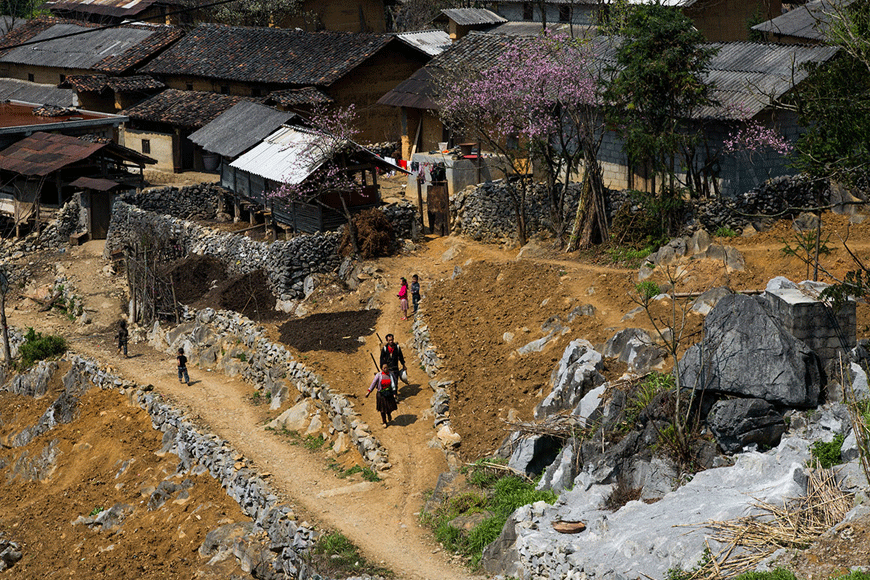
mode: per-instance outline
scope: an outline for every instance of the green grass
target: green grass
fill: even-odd
[[[393,578],[394,574],[391,570],[374,564],[366,560],[361,554],[359,550],[349,539],[339,532],[334,532],[320,536],[310,554],[312,562],[312,568],[317,570],[319,574],[329,577],[339,577],[369,575]]]
[[[730,238],[735,237],[738,235],[736,231],[726,226],[721,226],[715,231],[714,236],[717,237],[726,237]]]
[[[796,576],[791,572],[782,568],[778,568],[772,571],[762,572],[748,572],[737,576],[735,580],[796,580]]]
[[[489,495],[475,492],[467,492],[453,497],[445,502],[433,513],[425,513],[421,515],[422,522],[433,529],[435,537],[447,549],[468,557],[473,568],[478,568],[484,547],[497,538],[511,513],[521,506],[544,500],[551,505],[558,497],[550,490],[539,491],[535,489],[535,484],[514,476],[500,477],[490,485],[486,477],[490,490]],[[491,514],[468,532],[452,527],[449,522],[460,516],[472,515],[476,513],[487,513]],[[475,472],[471,471],[472,478]]]
[[[810,450],[813,458],[817,460],[819,466],[826,469],[842,463],[841,456],[841,450],[845,435],[839,434],[834,436],[833,440],[827,443],[820,441],[813,443]]]
[[[310,435],[305,437],[302,442],[304,447],[310,451],[315,451],[321,449],[324,445],[326,441],[322,434],[321,435],[313,436]]]
[[[366,481],[375,482],[381,481],[380,477],[379,477],[375,471],[368,467],[363,467],[361,470],[362,476]]]
[[[634,427],[637,420],[640,415],[658,394],[674,388],[675,384],[673,375],[654,372],[645,377],[637,387],[631,394],[626,403],[623,413],[623,429],[630,430]]]
[[[607,249],[606,251],[611,260],[615,264],[620,264],[628,268],[639,268],[645,259],[657,249],[656,245],[649,245],[639,249],[625,246],[623,246]]]
[[[35,362],[52,358],[59,356],[66,352],[68,345],[64,338],[56,335],[50,335],[44,336],[40,333],[29,327],[25,337],[25,341],[19,348],[19,355],[20,357],[19,368],[23,370],[30,368]]]
[[[105,509],[104,507],[100,507],[98,506],[93,509],[88,515],[90,516],[88,517],[93,517],[104,511]]]

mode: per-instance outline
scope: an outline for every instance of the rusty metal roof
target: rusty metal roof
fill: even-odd
[[[91,143],[68,135],[37,132],[0,151],[0,169],[10,171],[24,175],[42,177],[67,166],[83,160],[104,149],[109,156],[141,163],[156,163],[156,161],[139,153],[112,143]]]
[[[115,181],[107,179],[83,177],[80,177],[70,183],[70,186],[104,192],[110,191],[122,185]]]

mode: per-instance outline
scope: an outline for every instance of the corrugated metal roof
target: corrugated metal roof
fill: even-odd
[[[797,7],[782,15],[752,27],[753,30],[779,36],[786,36],[817,41],[824,41],[827,28],[830,22],[830,8],[833,3],[816,0]],[[835,2],[836,5],[846,5],[850,2]]]
[[[295,185],[301,183],[332,157],[331,149],[337,144],[321,133],[298,127],[281,127],[259,144],[231,163],[231,167],[277,182]],[[408,173],[406,170],[386,161],[374,153],[356,143],[350,141],[344,143],[353,147],[352,157],[356,162],[361,158],[371,162],[384,169]]]
[[[507,22],[488,30],[487,33],[508,35],[515,36],[533,36],[540,35],[544,30],[542,22]],[[586,38],[590,38],[596,34],[597,27],[593,25],[571,25],[564,23],[556,23],[548,22],[546,30],[550,33],[569,33],[572,29],[575,37]]]
[[[269,136],[262,142],[230,164],[234,168],[274,181],[295,185],[301,183],[331,157],[324,150],[329,144],[324,136],[310,131],[306,131],[291,127],[282,127]]]
[[[0,83],[0,101],[13,100],[33,103],[53,105],[63,107],[79,107],[78,97],[73,89],[62,89],[52,85],[39,84],[15,79],[1,78]]]
[[[58,12],[73,12],[121,17],[127,17],[137,15],[159,1],[157,0],[86,0],[82,1],[70,0],[49,0],[43,5],[50,10]],[[179,4],[181,3],[162,0],[161,4]]]
[[[507,19],[487,9],[479,8],[457,8],[453,9],[442,9],[441,13],[458,24],[464,26],[468,26],[492,24],[497,24],[507,22]]]
[[[121,185],[121,184],[115,181],[107,179],[83,177],[80,177],[69,183],[70,186],[104,192],[113,190]]]
[[[446,32],[441,30],[426,30],[421,31],[398,33],[397,37],[404,42],[430,55],[434,56],[444,51],[451,43],[450,35]]]
[[[252,102],[240,102],[189,136],[190,140],[207,150],[229,158],[235,158],[257,144],[282,125],[294,117],[293,113],[281,111]]]
[[[128,27],[103,29],[94,29],[73,24],[56,24],[36,35],[29,41],[38,43],[11,49],[0,58],[0,62],[16,63],[25,65],[46,66],[65,68],[91,69],[108,57],[120,55],[153,35],[155,31],[145,29]],[[59,36],[84,31],[92,31],[87,34],[64,38],[55,38]]]

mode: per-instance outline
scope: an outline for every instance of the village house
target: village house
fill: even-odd
[[[301,102],[306,95],[322,101],[324,94],[335,108],[355,105],[362,141],[383,141],[397,138],[399,129],[395,110],[377,104],[378,99],[429,61],[430,55],[393,35],[328,32],[307,32],[299,30],[202,25],[195,28],[180,41],[141,69],[141,73],[153,75],[174,90],[205,91],[243,97],[264,98],[276,92],[291,89],[317,89],[306,93],[276,94],[272,101],[282,105],[282,97],[295,97],[294,106],[303,108],[314,104]]]
[[[378,171],[405,171],[354,142],[335,143],[332,138],[308,128],[294,125],[281,127],[248,151],[223,168],[220,184],[235,192],[246,203],[261,207],[276,223],[293,232],[310,233],[337,229],[346,223],[345,208],[352,214],[381,205]],[[330,186],[329,167],[336,167],[339,173],[354,181],[359,187],[351,188]],[[310,190],[303,194],[283,197],[273,194],[284,184],[296,186],[307,182],[313,184]]]
[[[167,89],[121,112],[130,119],[120,132],[119,143],[143,154],[153,157],[156,161],[155,170],[178,172],[190,170],[201,171],[214,171],[218,168],[219,156],[205,152],[189,138],[192,133],[204,126],[244,99],[243,97],[206,92]]]
[[[109,223],[112,191],[141,186],[143,165],[154,163],[153,159],[118,145],[110,140],[89,135],[83,138],[37,131],[0,151],[0,211],[12,215],[17,235],[24,224],[40,222],[40,208],[58,208],[77,191],[88,190],[84,200],[90,215],[88,229],[97,237],[104,237]]]
[[[6,78],[0,78],[0,101],[17,101],[70,108],[79,107],[80,102],[75,91],[67,88],[59,88],[55,85],[42,84]]]
[[[781,14],[782,4],[781,0],[666,0],[663,4],[680,10],[688,17],[710,42],[734,41],[749,40],[750,27],[753,23],[773,18]],[[500,0],[490,5],[494,12],[512,22],[520,21],[585,26],[597,25],[601,18],[600,11],[607,10],[609,5],[595,0],[546,0],[540,1]],[[628,0],[633,4],[645,3],[649,0]]]
[[[832,8],[832,3],[819,0],[808,2],[772,19],[753,26],[752,30],[762,35],[765,41],[786,44],[820,44],[826,42],[825,32],[830,23],[830,12]]]
[[[794,173],[786,157],[772,150],[753,153],[751,160],[723,152],[725,140],[742,126],[753,121],[776,130],[793,142],[801,131],[795,112],[778,110],[774,104],[808,76],[802,65],[811,62],[824,63],[837,52],[833,47],[772,45],[740,42],[710,44],[718,51],[711,61],[707,81],[714,86],[713,97],[717,104],[698,111],[693,119],[702,134],[702,146],[696,155],[691,176],[693,185],[702,185],[715,194],[731,196],[747,191],[769,178]],[[468,155],[442,154],[440,143],[445,143],[451,148],[462,140],[462,136],[454,136],[440,120],[435,96],[439,77],[462,70],[481,70],[494,61],[517,37],[472,31],[378,101],[401,109],[403,156],[412,162],[431,164],[438,160],[445,164],[449,193],[486,178],[488,173],[480,160],[470,161]],[[622,143],[615,130],[608,130],[604,137],[599,154],[605,185],[613,189],[651,190],[655,180],[640,168],[629,168]],[[599,37],[594,46],[600,60],[613,53],[604,37]]]
[[[118,77],[97,74],[99,75],[69,75],[63,82],[59,83],[58,87],[73,89],[83,107],[93,110],[107,112],[117,112],[155,94],[166,87],[163,83],[147,75],[135,75]]]
[[[464,37],[471,31],[483,31],[508,21],[508,19],[484,8],[455,8],[451,9],[442,9],[440,14],[433,22],[446,26],[449,37],[453,42]]]
[[[130,73],[147,62],[182,36],[182,31],[174,26],[128,25],[112,28],[101,28],[91,23],[50,18],[41,18],[30,21],[25,25],[12,31],[0,40],[0,76],[39,83],[56,85],[64,82],[70,75],[95,75],[122,76]]]

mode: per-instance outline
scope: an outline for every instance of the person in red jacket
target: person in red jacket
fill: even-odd
[[[396,384],[388,369],[387,365],[383,364],[380,371],[375,376],[367,392],[366,397],[370,395],[373,390],[377,389],[376,398],[376,402],[377,410],[381,415],[384,426],[388,426],[388,422],[392,420],[392,413],[397,410],[397,403],[395,398]]]

